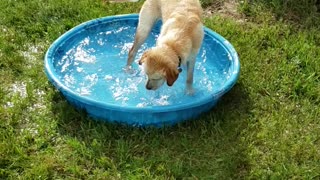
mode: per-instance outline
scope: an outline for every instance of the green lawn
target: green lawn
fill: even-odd
[[[140,129],[94,121],[68,104],[48,81],[44,71],[43,57],[51,43],[69,29],[85,21],[100,17],[117,14],[137,13],[143,2],[133,3],[110,4],[102,0],[1,0],[0,7],[0,169],[0,179],[181,179],[185,178],[198,179],[320,179],[320,19],[319,11],[311,2],[288,0],[283,3],[279,0],[270,0],[242,1],[235,4],[236,15],[215,11],[204,19],[205,25],[219,33],[229,40],[238,51],[241,61],[241,76],[233,89],[223,97],[214,109],[197,119],[180,124],[171,128],[157,129]],[[224,9],[223,0],[206,0],[203,6]]]

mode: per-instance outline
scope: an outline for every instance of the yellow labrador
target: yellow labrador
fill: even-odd
[[[199,0],[146,0],[143,5],[140,11],[138,27],[136,31],[134,43],[129,52],[126,69],[130,69],[137,52],[148,36],[154,24],[158,19],[162,19],[163,23],[160,34],[157,40],[156,46],[144,52],[138,63],[143,66],[148,79],[145,87],[149,90],[156,90],[166,81],[168,86],[172,86],[177,79],[179,74],[181,71],[181,64],[187,64],[187,72],[186,89],[188,94],[193,94],[193,75],[195,60],[202,42],[204,34],[201,18],[202,14],[202,9]]]

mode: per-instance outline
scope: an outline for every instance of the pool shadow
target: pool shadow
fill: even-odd
[[[211,111],[203,114],[199,119],[187,121],[172,127],[167,127],[159,129],[155,128],[136,128],[123,125],[94,121],[90,118],[86,116],[85,112],[80,112],[67,103],[59,93],[54,94],[52,101],[54,101],[52,110],[56,116],[59,133],[66,138],[74,138],[84,144],[88,151],[92,152],[96,159],[105,158],[111,158],[119,172],[140,169],[144,167],[149,169],[151,174],[155,174],[167,176],[172,176],[176,178],[192,177],[207,178],[240,178],[245,176],[249,168],[246,155],[247,147],[246,143],[241,140],[241,135],[246,128],[249,122],[251,107],[251,103],[246,88],[241,82],[234,86],[230,92],[225,95]]]

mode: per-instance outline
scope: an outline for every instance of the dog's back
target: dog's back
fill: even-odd
[[[164,44],[170,45],[177,53],[184,57],[188,57],[192,51],[196,52],[200,47],[202,40],[203,33],[201,20],[202,10],[199,0],[175,0],[171,1],[161,0],[157,3],[162,3],[159,7],[161,11],[161,15],[163,23],[160,35],[157,42],[157,45]],[[185,58],[182,60],[186,60]]]
[[[197,17],[197,20],[200,21],[201,19],[202,14],[202,10],[200,2],[197,0],[156,0],[154,1],[158,1],[160,10],[161,12],[161,17],[164,22],[172,16],[180,15],[183,18],[188,18]]]

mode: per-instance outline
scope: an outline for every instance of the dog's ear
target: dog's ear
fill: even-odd
[[[171,68],[168,68],[166,71],[166,76],[167,84],[168,86],[172,86],[177,79],[179,75],[179,71],[178,70],[174,68],[175,69]]]
[[[141,65],[145,62],[145,58],[141,58],[138,63],[140,65]]]
[[[138,63],[140,65],[142,65],[145,61],[148,56],[149,56],[149,52],[147,51],[145,51],[141,57]]]

